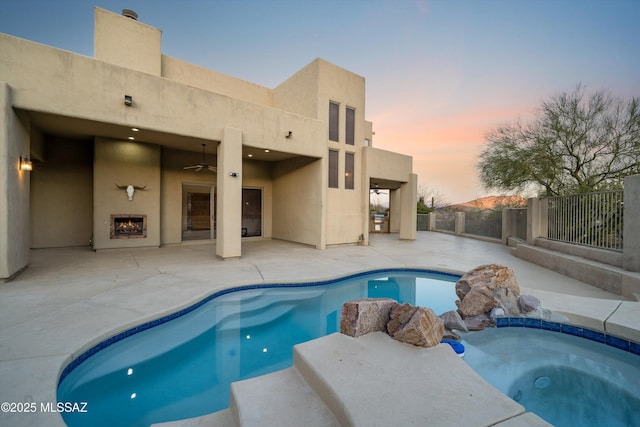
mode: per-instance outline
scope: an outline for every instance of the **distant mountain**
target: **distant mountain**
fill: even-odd
[[[519,196],[487,196],[463,203],[456,204],[448,206],[448,208],[458,211],[481,210],[491,210],[501,206],[518,207],[522,207],[526,206],[526,199]]]

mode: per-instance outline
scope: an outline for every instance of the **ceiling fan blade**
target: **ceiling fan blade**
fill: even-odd
[[[199,165],[194,165],[192,166],[187,166],[182,168],[185,170],[190,169],[194,169],[202,167]]]
[[[217,168],[212,166],[208,166],[208,170],[212,172],[217,173]]]
[[[202,170],[203,169],[202,165],[199,165],[195,170],[195,172],[198,172]]]

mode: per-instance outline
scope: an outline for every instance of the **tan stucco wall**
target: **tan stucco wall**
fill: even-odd
[[[162,32],[158,29],[124,16],[120,15],[95,7],[94,12],[94,57],[99,60],[157,76],[161,76],[161,38]]]
[[[26,266],[29,261],[29,210],[30,172],[19,170],[19,157],[29,154],[29,120],[25,117],[21,117],[11,108],[13,90],[0,78],[0,279],[9,278]]]
[[[31,207],[30,211],[31,237],[31,248],[39,248],[89,245],[93,231],[93,140],[69,140],[48,138],[46,142],[46,151],[31,173]]]
[[[317,178],[322,175],[322,169],[326,163],[320,160],[298,158],[279,162],[274,166],[273,177],[273,238],[297,242],[314,246],[320,249],[325,247],[323,222],[326,193],[326,181]]]
[[[162,55],[162,77],[207,91],[259,104],[268,105],[273,105],[273,91],[263,86],[249,82],[212,70],[201,67],[166,55]]]
[[[126,141],[121,141],[96,138],[94,150],[94,249],[148,246],[153,247],[160,246],[160,199],[161,193],[160,182],[160,148],[157,146]],[[147,214],[147,238],[110,239],[110,230],[111,214]],[[125,191],[117,188],[116,185],[133,185],[147,188],[135,192],[133,200],[129,201]]]

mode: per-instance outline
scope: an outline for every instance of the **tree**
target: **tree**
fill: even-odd
[[[426,186],[420,185],[417,190],[417,214],[424,214],[432,212],[434,209],[443,207],[448,205],[443,196],[439,191],[430,188]]]
[[[488,143],[480,155],[478,166],[480,178],[486,188],[493,188],[504,191],[521,191],[533,187],[542,196],[562,195],[621,188],[624,176],[640,173],[640,97],[634,97],[627,101],[611,96],[608,92],[600,91],[587,95],[583,86],[578,85],[574,91],[557,95],[543,103],[532,122],[523,124],[519,120],[490,130],[485,137]]]

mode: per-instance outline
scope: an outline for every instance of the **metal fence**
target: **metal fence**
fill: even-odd
[[[429,229],[428,223],[429,219],[429,215],[427,214],[417,214],[417,231],[428,231]]]
[[[547,198],[548,204],[548,228],[547,235],[548,239],[612,250],[623,251],[623,190],[615,190],[613,191],[599,192]]]
[[[436,220],[436,230],[455,232],[455,212],[447,210],[435,210]]]
[[[508,208],[507,210],[509,229],[507,232],[510,233],[505,237],[514,237],[524,241],[526,241],[527,237],[527,208]]]
[[[464,230],[465,234],[469,234],[478,236],[501,239],[502,235],[502,210],[485,210],[483,211],[473,211],[465,212],[465,223]]]

